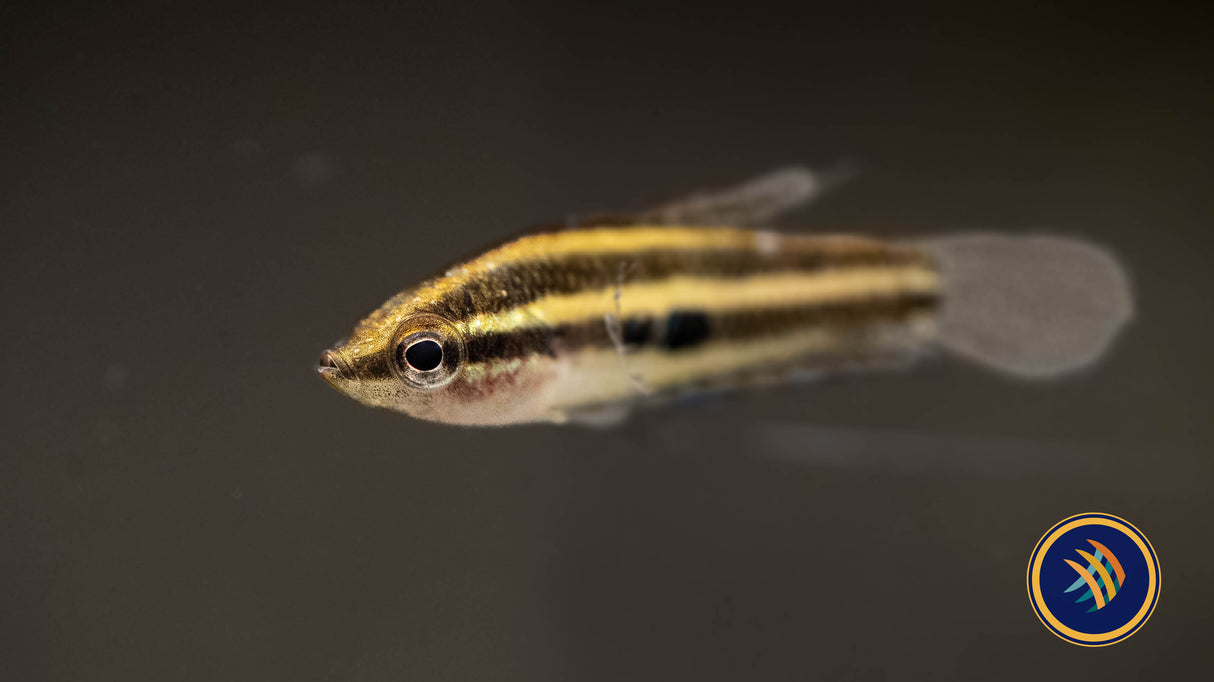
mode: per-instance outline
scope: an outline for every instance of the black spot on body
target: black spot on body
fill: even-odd
[[[664,333],[659,345],[663,348],[670,350],[676,350],[699,345],[708,339],[712,334],[711,326],[708,316],[701,312],[673,312],[667,318]]]
[[[637,319],[633,318],[625,321],[622,331],[622,339],[625,345],[643,345],[649,341],[652,331],[652,322],[648,319]]]

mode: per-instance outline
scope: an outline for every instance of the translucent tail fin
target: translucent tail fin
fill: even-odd
[[[1127,275],[1113,255],[1101,247],[1074,239],[1046,236],[1021,237],[993,234],[958,235],[923,241],[922,245],[938,259],[944,284],[944,298],[939,324],[940,342],[947,350],[993,368],[1024,377],[1038,378],[1054,376],[1085,367],[1099,359],[1133,315],[1133,300]]]

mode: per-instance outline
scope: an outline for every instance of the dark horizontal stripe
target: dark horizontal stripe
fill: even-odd
[[[935,309],[938,299],[934,295],[915,294],[878,299],[772,309],[758,309],[718,312],[676,311],[662,318],[639,317],[624,319],[620,326],[623,344],[629,349],[656,348],[677,352],[698,346],[711,341],[756,339],[801,328],[828,327],[860,331],[869,325],[901,321]],[[541,354],[549,356],[591,348],[609,348],[614,344],[605,319],[548,328],[529,328],[499,333],[494,332],[475,335],[465,341],[469,362],[486,362]]]
[[[492,332],[476,334],[465,340],[465,350],[467,361],[472,363],[526,357],[539,354],[553,356],[561,349],[558,340],[561,336],[561,330],[548,327],[538,327],[521,329],[502,333]],[[603,338],[607,338],[605,330]]]
[[[874,241],[871,248],[826,246],[819,250],[791,248],[768,254],[755,250],[685,250],[651,251],[622,254],[575,254],[547,260],[506,263],[494,271],[479,276],[435,302],[431,310],[456,322],[474,315],[499,313],[532,302],[544,296],[566,294],[644,281],[657,281],[676,275],[734,278],[788,271],[811,272],[832,268],[868,266],[931,265],[925,255],[910,249],[893,247]]]

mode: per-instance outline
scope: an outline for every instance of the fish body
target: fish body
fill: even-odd
[[[891,242],[867,237],[783,234],[767,230],[678,224],[724,218],[756,220],[806,199],[817,186],[805,171],[781,171],[721,194],[702,195],[624,220],[612,219],[518,237],[392,298],[360,323],[348,339],[323,355],[319,370],[329,384],[366,404],[401,411],[426,420],[469,425],[501,425],[530,422],[611,421],[638,403],[656,402],[687,392],[763,384],[794,376],[906,364],[948,342],[941,334],[959,326],[942,306],[947,296],[951,249],[936,250],[930,242]]]

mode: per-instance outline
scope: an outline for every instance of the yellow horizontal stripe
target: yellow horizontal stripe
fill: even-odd
[[[678,249],[731,249],[752,247],[755,242],[757,231],[730,228],[638,227],[581,229],[529,235],[507,244],[474,261],[502,262],[539,254],[547,257],[591,253],[609,254],[638,251]]]
[[[811,273],[776,273],[733,279],[684,276],[568,294],[550,295],[503,313],[477,315],[457,325],[463,333],[505,332],[525,328],[584,322],[616,311],[616,295],[619,291],[619,311],[622,316],[644,316],[659,317],[677,309],[711,312],[715,311],[787,307],[904,294],[933,293],[938,289],[938,274],[921,266],[897,266],[893,267],[861,267]]]
[[[577,229],[528,235],[494,249],[466,264],[465,270],[489,269],[518,262],[574,255],[623,253],[668,250],[715,250],[754,249],[764,251],[778,249],[841,251],[880,248],[883,243],[868,238],[845,235],[790,235],[776,232],[722,227],[627,226],[623,227]]]
[[[585,228],[527,235],[498,247],[466,263],[452,267],[441,276],[423,283],[412,291],[404,292],[364,319],[349,340],[348,352],[374,352],[404,316],[417,307],[435,303],[447,295],[500,268],[535,262],[549,261],[572,255],[616,254],[668,250],[702,251],[725,250],[751,250],[762,253],[797,251],[837,253],[886,249],[879,240],[846,235],[790,235],[769,231],[758,231],[727,227],[626,226],[621,227]],[[545,324],[530,308],[513,311],[513,322],[484,315],[458,325],[465,331],[478,328],[500,330]]]
[[[722,227],[628,226],[624,227],[579,229],[528,235],[507,243],[447,272],[444,278],[432,283],[433,289],[428,293],[435,296],[465,283],[474,277],[498,268],[523,262],[549,260],[566,256],[594,254],[610,255],[623,253],[670,250],[704,251],[719,250],[752,250],[766,251],[795,249],[808,250],[843,251],[878,248],[881,243],[867,238],[842,235],[788,235],[771,231],[760,231]]]
[[[496,269],[527,262],[551,260],[565,256],[581,254],[613,254],[660,250],[719,250],[755,248],[758,243],[772,249],[772,245],[785,243],[788,238],[777,233],[730,228],[715,228],[660,226],[628,226],[611,228],[576,229],[527,235],[496,248],[468,262],[450,269],[441,277],[426,283],[415,291],[409,302],[419,304],[436,301],[443,296]],[[823,243],[855,244],[870,243],[857,238],[839,236],[817,238]],[[386,314],[377,326],[390,324],[391,316]]]

